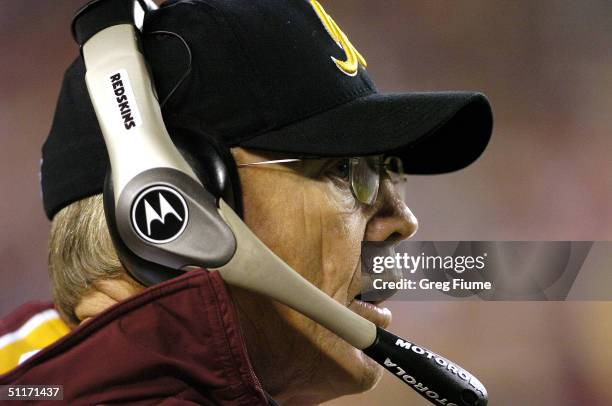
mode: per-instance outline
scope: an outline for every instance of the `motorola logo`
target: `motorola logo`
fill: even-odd
[[[181,194],[173,188],[166,186],[154,186],[146,189],[139,194],[132,207],[132,224],[134,229],[141,238],[152,243],[159,244],[171,242],[180,236],[186,227],[188,220],[188,209],[185,201]]]

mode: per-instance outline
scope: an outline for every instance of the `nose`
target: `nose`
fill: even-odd
[[[365,241],[391,241],[398,242],[414,235],[418,228],[418,220],[414,215],[398,193],[390,179],[386,179],[381,182],[379,193],[378,200],[375,206],[376,210],[366,226]]]

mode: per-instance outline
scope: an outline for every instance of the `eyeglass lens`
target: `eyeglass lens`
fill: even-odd
[[[377,196],[380,183],[380,172],[382,169],[382,156],[374,156],[370,157],[354,157],[349,159],[350,180],[352,190],[357,200],[365,204],[371,205],[375,203]]]

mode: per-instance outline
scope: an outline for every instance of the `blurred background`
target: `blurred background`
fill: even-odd
[[[487,94],[494,108],[495,124],[493,138],[485,154],[471,167],[453,174],[410,178],[403,194],[421,224],[416,238],[424,240],[612,240],[612,8],[606,0],[554,0],[499,2],[477,1],[321,0],[326,9],[368,61],[368,71],[381,91],[480,90]],[[612,304],[607,302],[521,303],[394,302],[388,305],[394,313],[392,330],[453,359],[476,374],[488,388],[492,405],[612,405],[612,346]],[[27,300],[50,298],[46,267],[46,245],[49,226],[40,201],[38,177],[40,150],[50,125],[64,69],[79,52],[68,31],[71,15],[85,0],[39,1],[41,0],[0,1],[0,141],[0,287],[0,316]],[[386,375],[375,390],[327,403],[333,406],[393,404],[425,404],[394,378]]]

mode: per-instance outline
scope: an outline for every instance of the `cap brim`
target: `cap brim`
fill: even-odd
[[[422,93],[388,94],[371,94],[289,125],[260,135],[240,143],[241,147],[294,154],[324,156],[360,156],[384,153],[397,156],[402,159],[405,172],[415,174],[432,174],[449,172],[464,168],[476,160],[485,149],[491,136],[493,120],[490,104],[484,94],[468,92],[428,92]]]

